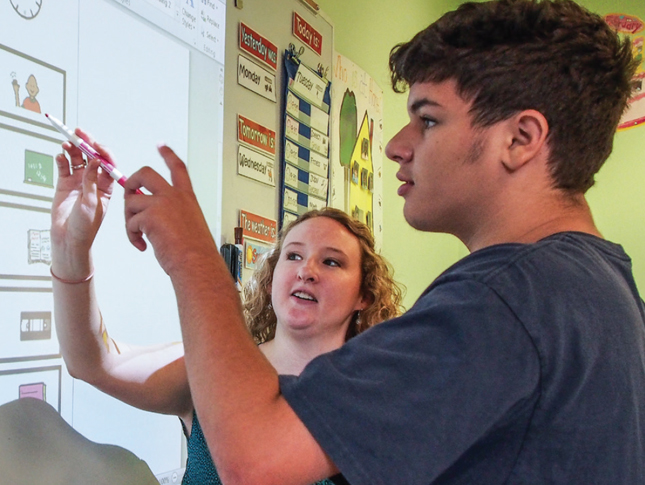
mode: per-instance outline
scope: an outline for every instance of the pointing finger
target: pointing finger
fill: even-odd
[[[172,185],[181,190],[193,191],[192,186],[185,163],[179,158],[171,148],[164,144],[158,146],[158,150],[170,170]]]

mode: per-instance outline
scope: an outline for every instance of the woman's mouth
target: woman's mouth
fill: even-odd
[[[291,295],[301,300],[317,302],[316,298],[314,298],[311,294],[301,291],[296,291]]]

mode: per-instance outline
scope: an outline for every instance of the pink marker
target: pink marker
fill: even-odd
[[[97,159],[100,163],[101,168],[104,170],[115,180],[122,186],[125,187],[125,183],[127,179],[112,163],[100,156],[100,154],[87,143],[79,137],[63,123],[49,114],[45,114],[52,125],[72,143],[77,147],[90,159]],[[137,188],[136,193],[142,194],[144,193]]]

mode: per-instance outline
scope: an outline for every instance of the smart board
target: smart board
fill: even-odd
[[[122,173],[129,174],[147,164],[167,176],[167,170],[155,147],[161,140],[170,146],[188,163],[190,175],[208,185],[208,190],[197,191],[214,234],[218,239],[221,197],[221,167],[225,1],[210,1],[206,11],[189,0],[118,0],[27,0],[0,3],[0,165],[0,229],[2,249],[0,253],[0,404],[25,396],[46,400],[76,429],[92,441],[123,446],[147,462],[157,478],[179,472],[184,465],[180,421],[175,417],[146,413],[126,405],[69,376],[59,350],[52,312],[51,256],[49,234],[51,204],[57,175],[53,157],[60,152],[61,135],[50,127],[43,113],[50,113],[71,127],[81,126],[112,150]],[[181,339],[174,294],[169,279],[157,264],[151,249],[142,254],[128,243],[124,227],[122,189],[116,186],[107,216],[94,246],[95,282],[102,313],[113,338],[140,346]]]

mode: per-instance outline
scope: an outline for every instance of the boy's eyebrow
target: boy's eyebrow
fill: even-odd
[[[433,100],[426,98],[422,98],[420,99],[415,101],[410,105],[409,110],[411,112],[416,112],[421,108],[425,106],[432,106],[441,107],[443,106],[439,103]]]

